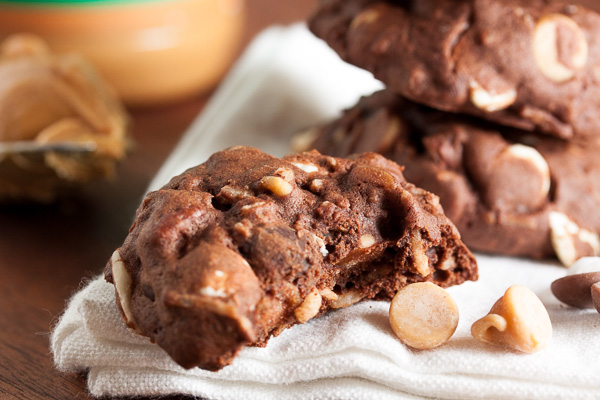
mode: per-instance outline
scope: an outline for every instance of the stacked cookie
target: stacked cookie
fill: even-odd
[[[567,266],[582,256],[600,255],[600,160],[597,155],[600,149],[600,35],[600,15],[583,7],[559,2],[504,0],[422,0],[416,1],[324,0],[310,22],[311,31],[326,41],[344,60],[369,71],[386,84],[387,89],[362,100],[338,120],[309,132],[309,147],[331,155],[344,156],[357,152],[376,151],[404,165],[407,180],[438,194],[447,214],[459,228],[467,245],[477,251],[537,258],[556,256]]]

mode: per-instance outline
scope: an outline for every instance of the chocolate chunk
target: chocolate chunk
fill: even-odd
[[[366,0],[322,0],[320,6],[309,22],[310,30],[323,39],[346,61],[371,72],[391,90],[412,100],[441,110],[471,114],[502,124],[530,131],[538,130],[561,138],[600,142],[600,120],[596,114],[600,104],[600,15],[584,7],[561,2],[504,0],[428,0],[396,1]]]
[[[594,303],[591,294],[592,285],[600,282],[600,272],[592,272],[588,273],[569,275],[556,280],[551,285],[551,290],[555,297],[564,303],[574,307],[585,309],[590,308],[594,308]]]
[[[596,310],[600,313],[600,282],[599,282],[592,285],[591,290],[591,294],[594,306]]]
[[[244,345],[264,346],[270,337],[297,323],[304,323],[332,309],[345,307],[365,299],[391,299],[399,289],[413,282],[430,282],[445,287],[478,278],[475,259],[461,241],[457,230],[443,213],[437,197],[406,182],[398,165],[376,154],[368,153],[346,159],[323,156],[315,151],[279,159],[249,147],[235,147],[215,154],[206,162],[181,174],[160,190],[150,193],[139,208],[129,235],[105,269],[106,280],[114,283],[122,315],[129,326],[154,341],[183,366],[217,370],[230,363]]]
[[[458,227],[466,244],[476,251],[541,258],[556,255],[566,266],[583,256],[600,255],[600,212],[597,206],[600,202],[600,174],[599,145],[585,145],[505,127],[472,117],[435,110],[412,102],[388,91],[381,91],[363,99],[354,107],[348,110],[337,120],[322,127],[314,128],[312,134],[317,138],[306,146],[333,156],[347,156],[355,152],[376,151],[406,167],[403,173],[409,181],[438,195],[447,215]]]

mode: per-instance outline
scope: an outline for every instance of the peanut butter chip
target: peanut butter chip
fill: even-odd
[[[390,305],[389,316],[391,326],[393,331],[404,344],[416,349],[430,349],[441,345],[448,341],[457,328],[459,317],[457,305],[445,290],[429,282],[412,283],[401,289],[394,297]]]
[[[552,325],[546,309],[537,296],[527,287],[519,285],[515,285],[508,288],[503,297],[498,300],[487,315],[474,323],[471,329],[472,336],[479,341],[491,344],[502,345],[522,352],[529,353],[537,352],[547,346],[552,336]]]

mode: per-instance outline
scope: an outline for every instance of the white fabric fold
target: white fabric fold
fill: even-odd
[[[88,371],[88,387],[92,396],[154,396],[181,393],[215,399],[413,399],[421,398],[466,399],[598,399],[600,393],[600,315],[594,310],[576,310],[562,305],[549,293],[550,282],[566,273],[558,264],[478,255],[481,280],[447,289],[459,306],[460,321],[457,331],[447,344],[434,350],[416,351],[406,348],[392,333],[388,320],[388,302],[364,302],[294,327],[271,339],[265,348],[245,348],[231,365],[216,373],[197,369],[186,370],[176,365],[162,349],[128,330],[122,321],[115,301],[114,288],[99,276],[73,297],[52,334],[51,345],[56,366],[60,371],[77,372]],[[289,153],[289,139],[294,132],[335,116],[342,108],[353,106],[359,96],[382,88],[369,74],[341,62],[325,44],[311,36],[303,25],[286,28],[270,28],[255,40],[224,82],[204,111],[189,129],[150,186],[150,190],[160,187],[176,174],[205,160],[211,153],[232,145],[249,144],[276,155]],[[513,284],[522,284],[533,290],[547,307],[553,324],[553,338],[549,347],[536,354],[522,354],[479,343],[470,336],[470,325],[487,313],[495,301]]]
[[[125,327],[115,302],[114,288],[99,276],[73,298],[52,335],[52,347],[57,367],[64,371],[78,372],[89,370],[88,382],[91,395],[160,395],[182,393],[216,399],[282,399],[317,398],[354,399],[378,398],[387,399],[434,398],[455,399],[595,399],[600,391],[600,358],[595,356],[600,350],[600,317],[595,310],[576,310],[562,305],[549,293],[550,282],[566,273],[562,266],[509,258],[478,255],[481,279],[448,289],[460,309],[460,322],[456,333],[446,345],[429,351],[411,351],[396,339],[388,324],[388,302],[364,302],[294,327],[271,339],[266,348],[245,348],[231,365],[216,373],[197,369],[186,370],[176,365],[163,350]],[[547,307],[553,324],[554,334],[550,346],[536,354],[523,354],[479,343],[470,336],[470,325],[485,313],[511,284],[524,284],[537,293]]]

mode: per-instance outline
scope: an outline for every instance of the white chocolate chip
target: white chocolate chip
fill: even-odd
[[[513,144],[507,148],[506,152],[512,156],[530,162],[541,174],[543,178],[542,187],[541,186],[542,197],[546,197],[549,193],[551,184],[550,169],[545,159],[535,148],[519,144]]]
[[[567,271],[567,275],[575,275],[594,272],[600,272],[600,257],[582,257],[575,262]]]
[[[584,33],[575,21],[565,15],[559,14],[549,14],[539,19],[535,27],[533,37],[533,54],[538,67],[543,74],[548,78],[557,83],[564,82],[570,79],[574,76],[576,71],[581,69],[586,65],[588,58],[588,44]],[[574,34],[576,42],[572,53],[569,60],[567,60],[569,65],[565,65],[559,53],[559,26],[567,28]]]
[[[582,228],[564,214],[559,212],[549,212],[549,222],[551,238],[551,242],[556,254],[559,259],[565,266],[570,267],[580,256],[577,250],[575,240],[578,240],[590,246],[594,256],[600,255],[600,238],[597,234]]]
[[[368,248],[374,245],[376,242],[375,238],[370,234],[365,234],[360,237],[359,244],[360,248]]]
[[[111,262],[112,272],[114,284],[127,324],[133,327],[136,327],[136,323],[133,314],[131,306],[132,286],[132,281],[130,276],[125,267],[125,265],[121,257],[118,249],[112,253]]]
[[[316,172],[320,169],[317,166],[311,163],[306,163],[292,162],[292,166],[293,165],[307,173],[311,173]]]
[[[266,176],[261,179],[260,183],[261,187],[262,187],[270,191],[276,195],[282,197],[289,195],[293,190],[293,186],[288,182],[282,178],[277,176]]]
[[[319,291],[315,287],[306,297],[299,307],[294,310],[294,313],[298,322],[303,323],[308,321],[318,314],[319,311],[322,304],[322,297]]]
[[[219,270],[215,270],[214,272],[217,277],[223,277],[225,275],[223,271]]]
[[[470,98],[472,103],[479,109],[489,112],[493,112],[505,109],[514,103],[517,97],[517,91],[513,88],[499,93],[492,90],[487,90],[480,85],[477,81],[472,80],[470,83]]]

